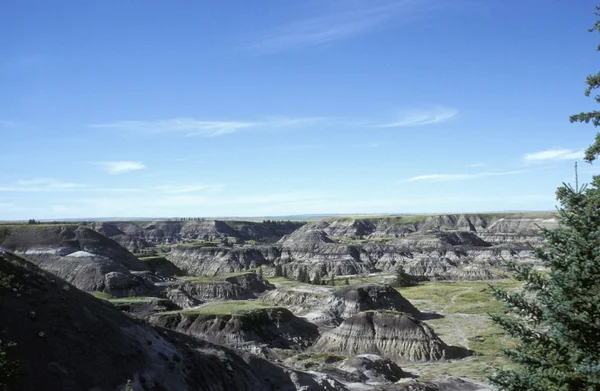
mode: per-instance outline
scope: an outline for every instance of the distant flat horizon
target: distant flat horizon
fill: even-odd
[[[556,210],[505,210],[503,211],[460,212],[419,213],[369,213],[309,214],[287,215],[265,216],[208,216],[168,217],[95,217],[44,219],[38,219],[32,218],[38,222],[44,223],[59,222],[108,222],[131,221],[187,221],[202,220],[245,221],[274,220],[278,221],[285,220],[299,220],[304,221],[315,220],[319,220],[331,217],[346,217],[369,218],[425,215],[429,216],[444,215],[473,215],[496,214],[529,213],[556,213]],[[0,220],[0,223],[27,223],[29,219],[21,219],[19,220]]]

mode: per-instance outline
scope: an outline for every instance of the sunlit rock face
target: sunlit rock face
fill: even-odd
[[[397,362],[414,361],[435,361],[463,356],[464,354],[445,344],[434,332],[429,326],[408,314],[390,311],[365,311],[347,319],[336,328],[322,335],[312,348],[316,351],[339,353],[350,355],[363,354],[367,353],[379,355]]]

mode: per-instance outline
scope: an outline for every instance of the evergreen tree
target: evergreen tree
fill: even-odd
[[[297,280],[300,282],[305,282],[304,269],[305,268],[301,267],[298,270],[298,275]]]
[[[282,268],[282,277],[286,278],[287,280],[288,276],[287,269],[284,265]]]
[[[282,267],[279,263],[275,268],[275,272],[274,276],[277,277],[281,277],[283,276],[283,272]]]
[[[317,272],[314,277],[312,281],[312,284],[315,285],[321,285],[321,278],[319,273]]]
[[[404,287],[414,285],[414,283],[412,277],[408,274],[407,274],[405,270],[405,266],[404,262],[397,264],[395,272],[395,278],[394,285],[398,286],[399,287]]]
[[[350,285],[350,283],[349,278],[345,278],[344,283],[346,285]]]
[[[333,273],[333,271],[330,277],[330,284],[331,286],[335,286],[335,277]]]
[[[262,266],[259,266],[258,273],[258,277],[261,279],[263,279],[263,275],[264,277]]]
[[[540,272],[529,266],[518,265],[513,262],[509,264],[519,280],[524,281],[524,291],[509,293],[501,289],[493,288],[495,296],[504,302],[509,312],[505,315],[493,315],[491,319],[519,342],[513,349],[502,349],[506,356],[517,365],[515,369],[502,369],[488,377],[492,384],[505,391],[585,391],[600,390],[600,176],[595,176],[590,186],[574,187],[564,184],[556,193],[560,205],[559,214],[559,227],[555,230],[542,230],[547,244],[535,252],[536,256],[547,268],[548,272]],[[571,122],[591,122],[596,126],[600,125],[600,112],[595,111],[571,116]],[[600,153],[600,134],[597,134],[595,143],[586,150],[585,160],[592,163]],[[588,76],[586,95],[600,86],[600,74]],[[590,31],[600,31],[599,20]],[[600,7],[596,7],[596,15],[600,15]],[[600,96],[595,96],[596,101],[600,103]]]

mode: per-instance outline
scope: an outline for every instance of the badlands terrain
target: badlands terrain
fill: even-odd
[[[224,221],[201,219],[143,222],[132,221],[42,224],[0,223],[0,244],[6,251],[0,255],[0,342],[15,342],[7,357],[19,365],[22,390],[123,390],[128,380],[135,390],[492,390],[484,382],[486,372],[493,366],[506,365],[498,350],[512,342],[491,322],[487,314],[502,311],[502,305],[491,298],[490,284],[510,289],[520,289],[502,265],[508,259],[535,264],[533,249],[543,243],[540,229],[558,226],[554,213],[501,213],[469,215],[430,215],[335,217],[312,221]],[[415,283],[409,287],[395,286],[395,272],[400,264]],[[309,284],[301,275],[321,284]]]

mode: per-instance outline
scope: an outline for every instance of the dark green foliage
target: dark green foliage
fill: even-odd
[[[283,275],[283,269],[281,265],[279,263],[277,266],[276,264],[274,275],[276,277],[282,277]]]
[[[306,266],[302,266],[299,268],[297,280],[300,282],[305,283],[311,283],[310,277]]]
[[[335,286],[335,277],[333,273],[332,273],[330,277],[329,285],[334,286]]]
[[[518,279],[525,282],[524,292],[509,293],[494,287],[494,296],[505,303],[509,311],[508,315],[493,315],[491,319],[519,342],[513,349],[502,349],[506,356],[517,365],[516,369],[496,371],[488,379],[501,390],[516,391],[584,391],[600,390],[600,178],[595,175],[590,187],[574,188],[565,184],[556,191],[557,198],[560,203],[559,218],[559,228],[553,231],[543,230],[546,246],[536,250],[536,256],[549,270],[547,274],[535,270],[528,266],[510,264]],[[569,121],[600,124],[600,112],[592,111],[571,116]],[[585,160],[592,163],[600,153],[600,134],[597,134],[595,141],[586,151]],[[587,77],[586,97],[600,86],[600,73]],[[589,30],[600,32],[600,20]],[[600,16],[600,7],[596,7],[596,15]],[[600,94],[594,98],[600,104]]]
[[[345,278],[344,283],[344,285],[350,285],[350,283],[349,278]]]
[[[263,279],[264,276],[262,266],[260,266],[258,270],[258,277],[261,279]]]
[[[321,285],[321,278],[319,273],[317,272],[314,277],[311,283],[314,285]]]
[[[126,386],[125,387],[123,391],[133,391],[133,388],[131,384],[131,380],[127,380]]]
[[[8,351],[17,345],[11,342],[5,343],[0,340],[0,390],[5,391],[11,391],[20,389],[18,387],[22,373],[21,364],[17,361],[8,358]]]
[[[587,123],[591,122],[595,126],[600,125],[600,111],[594,110],[595,111],[583,112],[570,116],[570,122],[580,122]],[[588,147],[585,153],[585,159],[587,162],[591,162],[597,158],[600,153],[600,134],[597,134],[594,143]],[[591,96],[592,91],[600,87],[600,72],[594,75],[589,75],[586,79],[586,83],[588,86],[585,91],[585,96]],[[593,27],[588,30],[591,32],[595,31],[600,33],[600,20],[595,22]],[[596,6],[595,15],[600,16],[600,6]],[[600,95],[596,95],[594,98],[596,102],[600,103]],[[600,51],[600,45],[598,45],[597,50]]]
[[[288,278],[288,275],[287,270],[285,266],[283,266],[282,269],[282,277],[287,278]]]
[[[405,270],[405,266],[404,262],[397,264],[395,272],[395,278],[394,285],[398,287],[404,287],[411,286],[415,285],[413,277],[406,273]]]
[[[553,231],[543,230],[547,245],[542,249],[536,249],[536,257],[549,268],[549,275],[543,274],[527,266],[511,265],[519,280],[525,281],[525,293],[510,293],[494,288],[494,295],[505,303],[512,314],[502,316],[496,315],[491,318],[510,335],[518,339],[519,343],[515,348],[502,350],[519,367],[514,370],[501,370],[489,378],[501,390],[555,391],[600,390],[600,188],[600,177],[596,176],[590,188],[576,189],[566,185],[558,189],[557,197],[561,205],[559,217],[560,227]]]

